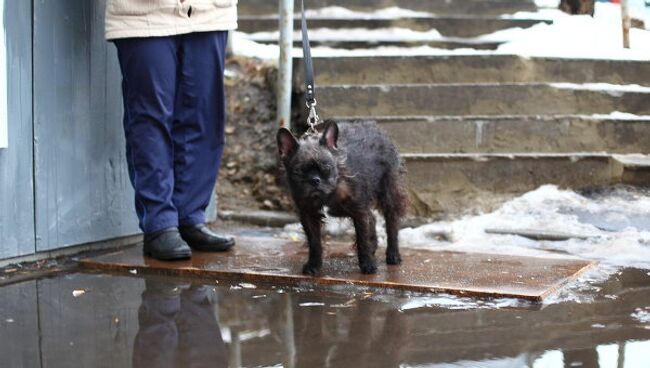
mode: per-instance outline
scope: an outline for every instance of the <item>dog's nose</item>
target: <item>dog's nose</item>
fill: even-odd
[[[311,178],[311,181],[314,186],[320,185],[321,181],[320,177],[316,176],[315,176]]]

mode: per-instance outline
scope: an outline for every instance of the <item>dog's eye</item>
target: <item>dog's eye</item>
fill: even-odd
[[[325,165],[320,168],[320,172],[325,176],[329,176],[332,171],[333,167],[329,165]]]

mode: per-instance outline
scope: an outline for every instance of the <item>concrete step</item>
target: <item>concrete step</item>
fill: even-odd
[[[489,210],[505,200],[528,191],[533,190],[544,184],[554,184],[564,188],[586,188],[613,185],[622,183],[629,184],[639,183],[646,179],[650,166],[629,164],[624,161],[627,156],[614,156],[602,153],[587,153],[545,154],[531,153],[529,154],[403,154],[408,172],[407,181],[414,212],[420,216],[430,216],[438,214],[457,214],[468,210]]]
[[[446,17],[421,17],[388,19],[364,18],[360,19],[336,18],[309,18],[308,23],[310,30],[322,28],[341,29],[361,28],[366,29],[401,28],[424,32],[436,29],[442,36],[471,38],[501,30],[511,28],[527,28],[540,23],[551,23],[551,21],[534,19],[508,19],[492,17],[474,16],[448,16]],[[268,17],[255,17],[243,16],[238,19],[238,30],[246,33],[267,32],[277,31],[279,22],[278,18],[274,16]],[[295,18],[295,28],[299,34],[300,19]]]
[[[540,115],[607,114],[617,111],[640,115],[650,115],[650,93],[647,89],[637,90],[606,90],[576,89],[579,85],[535,84],[511,83],[513,84],[459,84],[411,85],[323,86],[317,89],[317,97],[322,116],[383,116],[444,115],[448,116],[471,115]]]
[[[554,82],[632,84],[650,85],[650,63],[642,61],[546,58],[527,58],[514,55],[457,55],[453,56],[382,56],[360,57],[314,57],[314,68],[316,72],[317,85],[396,84],[468,83],[527,82]],[[301,87],[304,73],[302,59],[297,57],[294,61],[294,81]]]
[[[650,153],[650,118],[622,119],[604,117],[574,116],[440,116],[359,117],[363,119],[376,120],[383,130],[387,132],[398,145],[402,153],[524,153],[528,152],[551,153],[592,152],[625,153]],[[336,120],[349,120],[349,117],[335,117]]]
[[[311,39],[309,44],[313,47],[327,47],[341,49],[367,49],[379,47],[397,47],[410,48],[426,46],[441,49],[465,49],[488,50],[496,50],[502,42],[484,41],[468,38],[443,37],[438,39],[428,40],[394,40],[390,39],[366,40],[350,40],[328,39]],[[249,39],[262,44],[278,44],[277,38],[264,36],[258,37],[252,35]],[[299,39],[294,42],[294,47],[300,47],[303,45]]]
[[[371,12],[381,9],[394,6],[412,10],[432,13],[438,15],[461,15],[474,14],[487,16],[506,14],[521,11],[536,11],[534,0],[407,0],[311,0],[304,5],[311,10],[334,6],[340,6],[354,11]],[[278,14],[278,2],[266,0],[239,0],[238,11],[241,16]],[[294,9],[300,9],[300,2],[296,0]]]

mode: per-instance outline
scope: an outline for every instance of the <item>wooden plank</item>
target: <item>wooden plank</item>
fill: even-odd
[[[8,120],[8,148],[0,149],[0,240],[0,259],[20,256],[34,253],[35,249],[34,217],[33,150],[32,95],[32,83],[31,14],[32,10],[31,1],[18,1],[4,0],[0,6],[4,6],[4,24],[6,40],[6,58],[7,64],[0,67],[6,68],[8,94],[0,97],[7,100],[7,116],[0,118]]]
[[[386,266],[381,256],[378,273],[374,275],[364,275],[359,272],[356,254],[349,244],[335,243],[326,246],[322,277],[315,278],[302,275],[301,268],[307,257],[307,249],[299,243],[270,237],[242,237],[237,239],[237,246],[229,253],[211,253],[195,252],[191,260],[175,262],[165,262],[143,257],[141,246],[81,261],[82,268],[127,271],[133,270],[187,276],[218,278],[252,282],[267,282],[283,284],[306,284],[333,285],[350,284],[360,286],[396,289],[429,293],[445,293],[468,296],[489,297],[509,297],[540,301],[593,264],[589,261],[570,259],[544,258],[406,249],[402,250],[403,265],[399,266]]]
[[[133,193],[127,174],[122,123],[121,80],[114,46],[104,40],[104,1],[86,1],[61,0],[34,2],[34,102],[36,213],[37,250],[42,251],[134,234],[138,232],[137,221],[133,207]]]

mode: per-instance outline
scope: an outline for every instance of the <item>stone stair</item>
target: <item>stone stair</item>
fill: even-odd
[[[353,11],[370,12],[380,9],[394,6],[421,12],[427,12],[442,16],[472,15],[495,16],[512,13],[519,11],[532,11],[536,9],[534,0],[344,0],[305,0],[305,6],[310,9],[316,9],[334,6],[344,7]],[[250,16],[274,15],[278,13],[278,2],[267,0],[239,0],[238,10],[241,15]],[[295,0],[295,8],[299,10],[300,0]]]
[[[340,119],[375,119],[398,144],[407,165],[409,189],[416,215],[433,216],[488,208],[506,199],[545,184],[555,184],[563,187],[582,188],[622,183],[644,185],[650,183],[650,162],[642,154],[650,153],[650,118],[635,115],[650,115],[650,88],[621,86],[635,84],[650,86],[650,63],[634,61],[525,58],[513,55],[469,55],[444,56],[407,56],[319,57],[314,59],[319,107],[322,117]],[[442,0],[438,1],[378,0],[333,1],[319,0],[311,2],[327,6],[335,5],[367,11],[395,5],[412,10],[435,12],[435,16],[416,21],[410,20],[393,21],[401,27],[422,31],[442,23],[441,32],[445,37],[474,37],[478,34],[512,26],[513,19],[500,18],[498,14],[531,9],[531,1],[489,0]],[[263,13],[260,7],[255,14],[244,12],[260,0],[240,0],[244,5],[243,31],[269,31],[274,18],[267,14],[268,24],[247,20]],[[359,22],[368,28],[388,26],[365,19],[347,19],[310,20],[310,26],[348,27]],[[302,60],[294,59],[296,91],[302,89]],[[531,26],[540,20],[522,20],[521,27]],[[372,48],[376,44],[366,43],[357,47]],[[467,28],[461,20],[472,18]]]
[[[404,28],[416,31],[425,32],[435,28],[443,36],[449,37],[472,38],[510,28],[527,28],[540,23],[551,23],[547,20],[533,19],[517,19],[501,18],[471,15],[456,15],[454,16],[427,16],[405,17],[390,19],[351,18],[353,19],[325,17],[310,18],[309,27],[314,29],[325,28],[335,29],[356,28],[372,29],[393,28]],[[273,32],[278,30],[278,16],[247,16],[239,16],[238,22],[240,31],[248,33],[263,32]],[[300,20],[295,18],[295,29],[300,29]]]
[[[428,46],[433,48],[450,49],[468,48],[482,50],[495,50],[503,42],[478,39],[479,36],[510,28],[527,28],[540,23],[551,23],[542,19],[520,19],[504,18],[500,15],[517,11],[533,10],[532,1],[524,0],[432,0],[425,1],[399,0],[382,1],[374,0],[338,1],[316,0],[306,2],[306,6],[310,10],[336,6],[351,10],[364,11],[366,15],[352,16],[348,13],[336,16],[326,15],[310,16],[309,25],[312,30],[311,41],[312,46],[323,46],[341,49],[364,49],[376,47],[409,47]],[[277,44],[279,36],[278,28],[277,3],[261,0],[246,0],[240,2],[239,30],[248,34],[251,40],[264,44]],[[315,30],[350,30],[359,29],[378,30],[396,28],[422,32],[433,30],[439,32],[420,39],[398,39],[382,34],[376,35],[377,39],[361,39],[350,34],[335,38],[332,34],[320,36]],[[401,7],[408,11],[395,18],[367,14],[386,7]],[[300,31],[295,36],[295,46],[301,46]],[[294,29],[300,29],[299,19],[296,15]],[[298,1],[295,9],[299,9]]]

